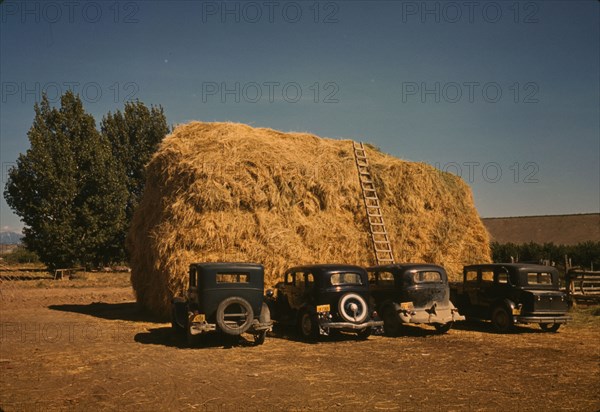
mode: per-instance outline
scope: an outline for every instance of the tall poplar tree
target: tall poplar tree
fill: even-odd
[[[95,128],[95,119],[85,111],[79,97],[68,91],[61,97],[60,108],[51,107],[46,96],[34,107],[35,117],[28,134],[30,146],[26,153],[20,155],[15,166],[9,172],[4,194],[8,204],[24,222],[24,242],[29,249],[37,253],[41,260],[51,268],[79,265],[96,266],[111,263],[121,247],[120,240],[127,223],[124,206],[128,196],[122,165],[114,158],[109,140]]]

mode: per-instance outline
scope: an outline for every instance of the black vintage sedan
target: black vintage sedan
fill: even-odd
[[[571,319],[567,313],[568,309],[567,295],[559,289],[558,269],[550,266],[522,263],[496,263],[465,266],[463,272],[463,282],[451,286],[453,297],[459,308],[467,317],[487,320],[491,320],[498,332],[506,332],[511,330],[516,323],[537,323],[543,331],[556,332],[560,326]]]
[[[447,275],[445,269],[441,266],[430,264],[403,263],[377,266],[367,268],[371,285],[371,294],[377,309],[382,315],[384,322],[384,329],[387,336],[396,336],[401,332],[402,324],[412,323],[417,324],[432,324],[439,332],[444,333],[449,330],[455,321],[464,320],[450,300],[450,295]]]
[[[273,319],[281,324],[294,325],[302,338],[313,339],[321,335],[328,335],[333,331],[355,332],[360,338],[366,339],[374,329],[382,326],[383,322],[377,319],[377,315],[369,304],[369,285],[366,271],[362,267],[350,265],[330,264],[321,264],[294,267],[286,271],[281,282],[276,285],[276,294],[271,291],[266,292],[270,298],[269,302]]]

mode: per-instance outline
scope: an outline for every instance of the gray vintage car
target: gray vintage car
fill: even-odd
[[[455,321],[464,320],[450,300],[450,294],[447,275],[443,267],[431,264],[425,264],[404,263],[368,267],[371,296],[378,311],[382,315],[384,322],[384,330],[387,336],[397,336],[401,331],[401,325],[409,323],[420,324],[432,324],[438,332],[445,333],[450,329]]]

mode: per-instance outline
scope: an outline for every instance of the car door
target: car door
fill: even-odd
[[[494,281],[494,277],[495,273],[493,269],[481,269],[479,272],[479,281],[478,306],[482,309],[486,309],[491,307],[497,300],[500,295],[497,285]]]
[[[285,319],[290,317],[293,310],[292,306],[293,296],[292,298],[295,276],[294,272],[287,272],[284,276],[284,280],[279,286],[277,292],[277,313],[281,314],[281,318]]]

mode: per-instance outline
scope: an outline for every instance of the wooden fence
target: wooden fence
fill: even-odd
[[[577,302],[600,302],[600,271],[588,271],[577,269],[571,269],[567,271],[565,279],[566,283],[566,291],[571,299]]]

